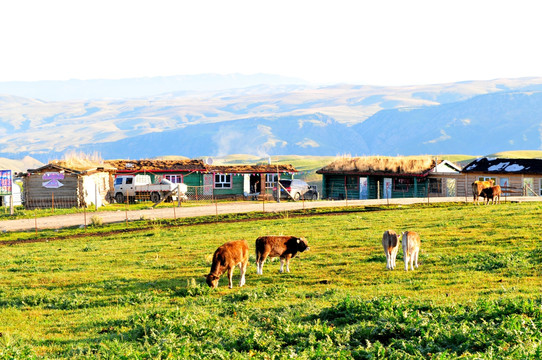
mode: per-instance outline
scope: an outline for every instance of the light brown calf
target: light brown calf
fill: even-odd
[[[395,231],[391,230],[388,230],[383,233],[382,243],[386,257],[386,268],[390,270],[394,269],[396,265],[396,258],[398,250],[399,237]]]
[[[415,232],[411,231],[407,231],[402,233],[402,239],[403,255],[405,266],[405,271],[408,271],[408,264],[410,263],[411,270],[414,270],[414,263],[416,268],[418,268],[418,256],[421,246],[421,242],[419,234]]]
[[[210,287],[215,288],[218,286],[219,279],[222,274],[227,271],[228,272],[229,286],[230,290],[233,286],[233,271],[236,265],[240,267],[241,277],[239,286],[242,287],[245,283],[245,276],[249,258],[248,243],[244,240],[238,240],[225,243],[216,250],[213,256],[212,264],[210,273],[206,277],[206,282]]]
[[[298,252],[303,252],[310,249],[306,240],[307,239],[291,236],[264,236],[256,239],[255,245],[256,249],[257,275],[263,275],[263,265],[267,257],[273,258],[276,257],[280,257],[280,272],[283,272],[284,263],[286,263],[286,272],[289,272],[289,262],[291,258],[295,257]]]

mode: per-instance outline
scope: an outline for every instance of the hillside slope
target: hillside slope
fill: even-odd
[[[346,153],[354,155],[394,155],[460,153],[482,154],[521,149],[540,149],[540,92],[542,88],[542,78],[504,79],[423,86],[383,87],[352,85],[316,86],[290,84],[254,85],[242,88],[216,90],[201,92],[182,90],[138,98],[98,99],[59,101],[45,101],[9,95],[0,97],[0,157],[19,158],[29,155],[43,162],[72,151],[99,152],[103,158],[141,158],[171,155],[191,157],[243,153],[261,156],[283,154],[316,155],[332,156]],[[176,90],[169,82],[163,89]],[[162,88],[151,81],[155,92]]]

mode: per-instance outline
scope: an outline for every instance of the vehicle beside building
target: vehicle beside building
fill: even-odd
[[[299,179],[279,179],[280,193],[280,199],[291,199],[295,201],[304,200],[318,200],[318,191],[316,185],[310,185],[304,181]]]
[[[152,183],[151,177],[148,175],[139,174],[137,175],[128,175],[116,176],[114,184],[114,198],[117,203],[125,203],[127,199],[149,200],[156,204],[164,200],[176,200],[179,196],[184,199],[186,196],[187,186],[183,183],[176,184],[164,178],[160,179],[158,183]]]
[[[174,184],[184,183],[187,187],[185,195],[190,200],[232,199],[263,198],[273,199],[273,189],[276,185],[277,176],[281,178],[292,178],[297,171],[292,165],[283,164],[213,165],[198,159],[182,159],[178,160],[109,160],[105,162],[117,169],[115,176],[116,178],[129,175],[145,175],[149,176],[153,184],[159,183],[164,179],[168,180]]]

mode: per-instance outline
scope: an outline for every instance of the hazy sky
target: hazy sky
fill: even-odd
[[[425,84],[510,77],[542,76],[542,1],[429,0],[425,1],[392,0],[322,1],[276,0],[270,1],[140,0],[46,0],[13,0],[0,3],[0,81],[19,81],[141,77],[211,73],[267,73],[301,78],[313,82],[391,85]]]

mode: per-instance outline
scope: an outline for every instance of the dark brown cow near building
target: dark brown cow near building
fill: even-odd
[[[298,252],[303,252],[310,249],[306,240],[306,239],[300,237],[288,236],[264,236],[256,239],[255,245],[256,249],[257,275],[263,275],[263,266],[267,257],[273,258],[276,257],[280,257],[280,272],[284,272],[284,263],[286,263],[286,272],[289,272],[289,262],[291,258],[295,257]]]
[[[490,179],[492,180],[482,181],[476,181],[472,183],[472,188],[473,200],[475,204],[478,204],[479,199],[482,194],[482,190],[486,188],[492,187],[494,184],[494,180]]]
[[[216,250],[213,256],[212,264],[210,273],[206,277],[206,282],[210,287],[215,288],[218,286],[219,279],[222,274],[227,271],[228,272],[229,286],[230,290],[233,286],[233,270],[238,265],[241,273],[240,283],[239,286],[242,287],[245,283],[245,275],[249,258],[248,243],[244,240],[237,240],[225,243]]]
[[[499,203],[500,203],[500,197],[502,193],[501,187],[498,184],[497,186],[493,186],[482,190],[481,196],[485,198],[485,200],[486,206],[489,202],[490,199],[492,203],[492,204]]]

